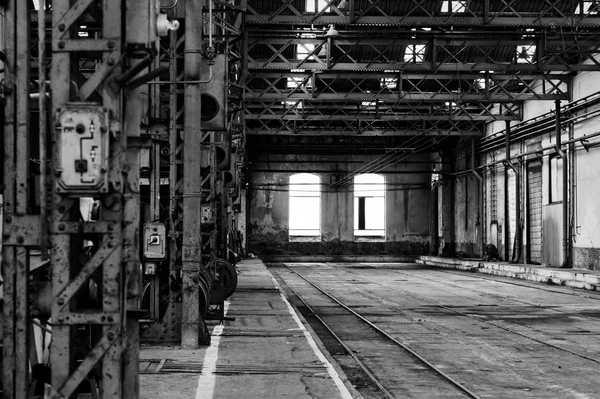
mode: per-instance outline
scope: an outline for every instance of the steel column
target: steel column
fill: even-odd
[[[3,349],[2,382],[5,398],[27,398],[29,383],[29,289],[29,256],[27,246],[39,244],[39,233],[33,237],[25,237],[21,235],[14,237],[12,226],[19,226],[29,210],[28,193],[29,162],[30,158],[28,142],[29,128],[29,18],[29,6],[27,2],[12,0],[6,4],[6,55],[4,84],[6,100],[4,130],[4,205],[3,254],[4,303],[3,308]]]
[[[206,327],[200,313],[199,273],[202,266],[202,254],[200,230],[201,202],[201,159],[202,154],[201,143],[202,135],[200,129],[201,92],[199,83],[186,83],[184,87],[184,140],[185,144],[184,157],[183,207],[185,216],[183,220],[182,297],[182,332],[181,345],[187,349],[194,349],[208,338],[204,332]],[[202,41],[202,1],[187,1],[185,5],[185,41],[184,66],[185,80],[198,82],[200,80]]]

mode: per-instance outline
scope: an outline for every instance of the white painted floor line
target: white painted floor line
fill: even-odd
[[[282,298],[294,320],[295,320],[299,328],[304,334],[314,352],[317,357],[326,367],[330,376],[334,382],[343,399],[351,399],[353,398],[337,372],[333,366],[323,354],[317,345],[310,333],[305,327],[297,315],[294,309],[287,299],[278,283],[273,276],[269,272],[269,275],[274,284],[278,289]]]
[[[212,399],[213,397],[216,381],[216,376],[215,372],[217,367],[218,351],[221,336],[224,328],[224,324],[220,324],[215,326],[211,335],[211,344],[206,350],[203,363],[202,372],[199,377],[195,399]],[[224,313],[226,316],[230,302],[225,300],[224,307]]]

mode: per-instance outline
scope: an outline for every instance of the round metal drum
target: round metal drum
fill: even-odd
[[[233,294],[237,286],[237,273],[235,267],[231,263],[224,259],[220,258],[216,259],[217,272],[219,276],[219,280],[223,286],[225,299]]]

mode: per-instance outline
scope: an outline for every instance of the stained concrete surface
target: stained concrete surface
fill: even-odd
[[[345,386],[345,377],[337,366],[332,366],[324,355],[316,353],[306,336],[311,329],[299,324],[281,296],[280,292],[263,263],[256,259],[250,259],[239,263],[238,289],[230,299],[227,317],[234,317],[235,321],[225,321],[218,339],[213,336],[212,346],[191,350],[183,350],[178,347],[142,346],[140,367],[142,372],[140,379],[141,398],[208,398],[231,399],[237,398],[278,399],[350,398],[358,396],[351,386]],[[205,358],[205,354],[211,350],[218,353],[211,372],[209,357]],[[210,386],[199,384],[199,380],[207,382]],[[211,332],[215,323],[208,328]],[[215,341],[219,341],[217,350]]]
[[[434,269],[412,264],[357,264],[313,263],[289,265],[352,307],[445,372],[482,397],[497,398],[600,398],[596,384],[600,377],[600,294],[522,281],[515,282],[511,279]],[[439,397],[439,392],[429,390],[433,387],[424,387],[419,399]],[[370,353],[380,357],[382,367],[391,367],[395,363],[384,354]],[[294,274],[276,271],[284,279]],[[352,349],[369,351],[368,345]],[[307,303],[314,299],[318,307],[318,298],[307,297]]]

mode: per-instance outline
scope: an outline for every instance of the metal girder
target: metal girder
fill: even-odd
[[[392,121],[415,120],[456,120],[479,121],[510,120],[521,120],[521,107],[520,103],[486,104],[474,103],[470,104],[456,103],[425,104],[421,103],[392,103],[378,102],[365,104],[353,102],[327,102],[298,100],[294,101],[260,101],[247,102],[245,109],[246,120],[354,120],[360,119],[367,120],[385,120]]]
[[[367,31],[359,36],[354,32],[346,34],[341,30],[339,36],[329,40],[321,36],[323,32],[298,29],[293,33],[285,32],[278,36],[275,31],[268,33],[269,37],[252,30],[248,45],[248,69],[253,70],[294,70],[299,69],[319,71],[372,71],[401,70],[405,72],[450,72],[481,71],[533,73],[559,71],[600,71],[600,62],[595,59],[600,53],[600,32],[563,32],[562,35],[549,37],[533,32],[523,32],[517,35],[499,32],[494,36],[474,33],[453,35],[439,32],[434,34],[430,32],[404,33],[382,31],[377,33]],[[524,47],[532,53],[527,57],[519,57]]]
[[[52,132],[53,152],[48,173],[49,187],[49,209],[52,281],[52,335],[50,356],[53,398],[72,397],[84,379],[89,379],[92,396],[100,394],[102,398],[136,398],[139,393],[138,379],[140,270],[138,241],[139,215],[139,149],[145,145],[139,136],[142,116],[142,97],[140,87],[123,91],[115,81],[124,76],[135,77],[136,65],[151,52],[155,38],[150,28],[154,22],[152,2],[129,0],[103,0],[100,5],[88,0],[53,0],[52,5],[52,68],[50,76],[52,87]],[[76,127],[78,132],[92,132],[92,139],[108,138],[102,145],[102,154],[107,160],[105,165],[98,164],[105,172],[106,185],[100,190],[88,185],[90,180],[84,178],[88,165],[81,171],[61,157],[78,141],[69,135],[73,127],[69,125],[80,114],[82,121]],[[90,40],[76,35],[80,19],[88,7],[92,7],[99,24],[99,45],[93,45],[94,57],[90,56]],[[101,204],[100,221],[81,221],[80,201],[81,197],[96,197]],[[87,77],[77,72],[77,57],[83,55],[97,61]],[[80,174],[76,188],[65,188],[60,177]],[[98,112],[106,118],[100,126],[93,123],[86,127],[85,123],[93,117],[93,112]],[[85,254],[83,246],[84,239],[94,242],[93,255]],[[89,286],[97,286],[99,303],[94,303]],[[82,346],[77,335],[85,334],[90,346]],[[91,162],[95,162],[97,147],[91,147]],[[120,50],[127,44],[134,50],[125,54]],[[75,80],[82,83],[78,90],[71,84]],[[81,157],[87,156],[86,150],[81,148]],[[71,112],[63,121],[61,114]]]
[[[2,263],[3,292],[2,353],[2,382],[3,396],[8,398],[25,399],[29,397],[30,369],[29,358],[30,334],[29,251],[28,246],[38,244],[25,239],[24,235],[33,229],[38,231],[35,237],[40,238],[41,223],[37,227],[29,222],[30,227],[20,231],[10,228],[13,221],[17,223],[29,219],[26,215],[30,210],[29,180],[30,176],[30,154],[28,142],[30,121],[29,114],[29,7],[27,2],[12,0],[5,3],[6,61],[3,85],[5,98],[4,115],[3,184],[3,219],[0,223],[5,223],[8,228],[3,228]]]
[[[406,73],[398,71],[385,73],[327,72],[317,73],[308,71],[283,73],[269,72],[254,72],[249,74],[246,81],[245,98],[249,101],[257,99],[291,101],[300,99],[373,101],[388,102],[392,101],[421,102],[425,100],[438,101],[501,102],[525,101],[531,99],[568,99],[567,88],[572,76],[564,74],[496,74],[487,72],[483,74],[469,73],[462,74],[434,73],[428,74]]]
[[[308,12],[305,8],[305,3],[299,3],[288,0],[274,1],[273,7],[266,9],[263,3],[258,4],[250,0],[248,6],[247,22],[259,24],[311,24],[316,25],[337,24],[341,25],[356,24],[374,24],[381,26],[509,26],[535,27],[546,26],[551,27],[562,26],[566,27],[579,26],[600,26],[600,17],[595,13],[586,12],[590,2],[580,1],[549,0],[533,3],[515,0],[485,1],[475,1],[465,2],[464,5],[447,10],[442,10],[442,2],[434,2],[427,0],[395,1],[371,0],[360,9],[353,0],[349,0],[349,10],[340,10],[335,1],[329,1],[319,10]]]
[[[305,135],[328,136],[342,135],[391,136],[410,136],[417,135],[440,136],[479,136],[483,134],[484,126],[483,122],[475,121],[464,121],[446,120],[440,121],[432,120],[400,121],[378,120],[352,120],[344,119],[312,121],[298,120],[257,119],[247,122],[247,135]]]

